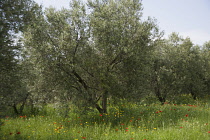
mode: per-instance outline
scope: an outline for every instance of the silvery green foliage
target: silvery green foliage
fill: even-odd
[[[0,103],[2,107],[7,105],[12,106],[16,106],[16,104],[25,102],[25,99],[29,96],[24,82],[24,73],[25,71],[21,64],[20,52],[22,45],[20,41],[20,36],[30,24],[32,19],[35,15],[36,11],[39,11],[39,6],[31,0],[18,0],[14,1],[8,0],[4,0],[0,2],[0,22],[1,20],[0,27],[0,69]]]
[[[201,48],[193,44],[189,38],[183,38],[176,33],[172,33],[167,40],[163,40],[156,45],[153,57],[153,60],[151,76],[151,88],[159,100],[163,103],[167,100],[173,101],[173,98],[182,94],[191,94],[194,99],[197,99],[197,97],[202,97],[206,92],[207,85],[206,84],[206,76],[205,76],[207,65],[205,65],[205,60],[202,53]]]
[[[34,96],[38,96],[42,98],[47,97],[50,101],[57,99],[62,102],[66,102],[71,101],[76,104],[95,107],[102,113],[106,112],[107,106],[107,98],[136,98],[143,92],[138,92],[147,84],[146,75],[147,62],[150,58],[150,53],[157,39],[159,39],[159,32],[153,19],[149,19],[145,21],[141,20],[142,14],[142,6],[140,1],[126,0],[117,1],[113,0],[102,1],[96,0],[90,0],[85,4],[80,1],[75,0],[70,3],[70,8],[66,9],[58,10],[51,8],[46,9],[44,15],[37,17],[36,22],[24,35],[24,49],[26,53],[25,61],[31,64],[34,69],[31,71],[35,78],[33,82],[29,84],[30,89],[34,92]],[[97,102],[102,101],[102,106]]]

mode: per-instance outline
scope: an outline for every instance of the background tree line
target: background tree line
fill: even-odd
[[[144,97],[151,95],[155,95],[162,105],[167,101],[172,101],[177,97],[183,94],[190,94],[194,100],[200,99],[210,95],[210,57],[209,53],[210,45],[210,41],[205,43],[203,46],[194,45],[189,38],[183,38],[176,33],[172,33],[168,39],[163,39],[163,32],[159,28],[155,20],[150,18],[146,20],[142,20],[142,5],[140,0],[90,0],[86,3],[76,0],[71,1],[69,9],[57,10],[53,8],[48,8],[44,10],[32,0],[5,0],[0,2],[1,25],[0,26],[0,78],[0,98],[2,111],[6,106],[11,106],[17,114],[21,114],[26,104],[30,105],[33,111],[35,105],[59,102],[66,106],[70,103],[80,106],[92,107],[96,109],[101,113],[107,113],[108,99],[115,101],[122,99],[138,102]]]

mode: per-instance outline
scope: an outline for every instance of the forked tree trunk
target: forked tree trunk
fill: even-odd
[[[198,99],[197,98],[197,97],[195,93],[191,91],[191,94],[194,100]]]
[[[104,112],[103,109],[104,108],[102,108],[97,104],[95,104],[96,109],[100,112],[98,113],[103,113]]]
[[[161,105],[164,105],[165,101],[166,101],[165,97],[162,97],[160,91],[159,87],[155,87],[155,94],[158,99],[161,103]]]
[[[194,92],[192,88],[194,87],[191,85],[190,86],[190,93],[195,101],[197,98],[197,96],[195,92]]]
[[[29,95],[29,92],[23,100],[21,105],[19,109],[18,110],[17,105],[15,102],[12,107],[13,107],[14,112],[18,115],[22,114],[26,103],[27,99]]]
[[[109,92],[105,91],[102,97],[101,103],[101,107],[97,104],[95,104],[96,109],[100,112],[98,113],[104,114],[102,113],[107,113],[107,101],[108,93]]]
[[[12,106],[15,113],[17,116],[19,113],[19,112],[17,108],[16,104],[15,104]]]
[[[107,101],[108,91],[105,91],[102,96],[102,102],[101,106],[103,107],[101,107],[96,103],[94,104],[96,105],[94,105],[99,112],[100,113],[107,113]],[[88,91],[88,87],[89,88],[86,83],[74,69],[72,72],[74,76],[78,79],[78,81],[84,88],[84,89]]]

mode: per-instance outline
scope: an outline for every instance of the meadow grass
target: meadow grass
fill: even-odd
[[[91,140],[132,140],[130,139],[139,140],[210,140],[210,108],[209,103],[198,102],[194,104],[167,104],[163,105],[155,104],[146,104],[144,103],[138,104],[126,102],[116,105],[109,104],[109,114],[100,114],[96,111],[90,111],[87,113],[75,113],[76,109],[69,112],[69,116],[65,118],[58,114],[56,110],[49,106],[45,108],[43,112],[35,116],[26,113],[26,115],[17,117],[7,116],[0,120],[1,125],[0,130],[0,139],[5,140],[80,140],[84,139]]]

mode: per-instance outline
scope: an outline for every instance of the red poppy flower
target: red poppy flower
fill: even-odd
[[[86,137],[82,137],[82,139],[86,139]]]
[[[188,114],[186,114],[185,117],[188,117]]]
[[[184,127],[179,127],[182,128]]]
[[[13,133],[10,133],[11,136]]]
[[[163,111],[158,111],[161,112]]]
[[[15,133],[18,134],[22,134],[19,132]]]
[[[103,116],[101,113],[99,116]]]
[[[127,129],[129,128],[124,128]]]
[[[118,131],[118,129],[115,129],[115,131]]]
[[[120,125],[125,125],[123,123]]]
[[[210,133],[210,131],[207,132]]]
[[[130,130],[125,130],[127,132]]]

